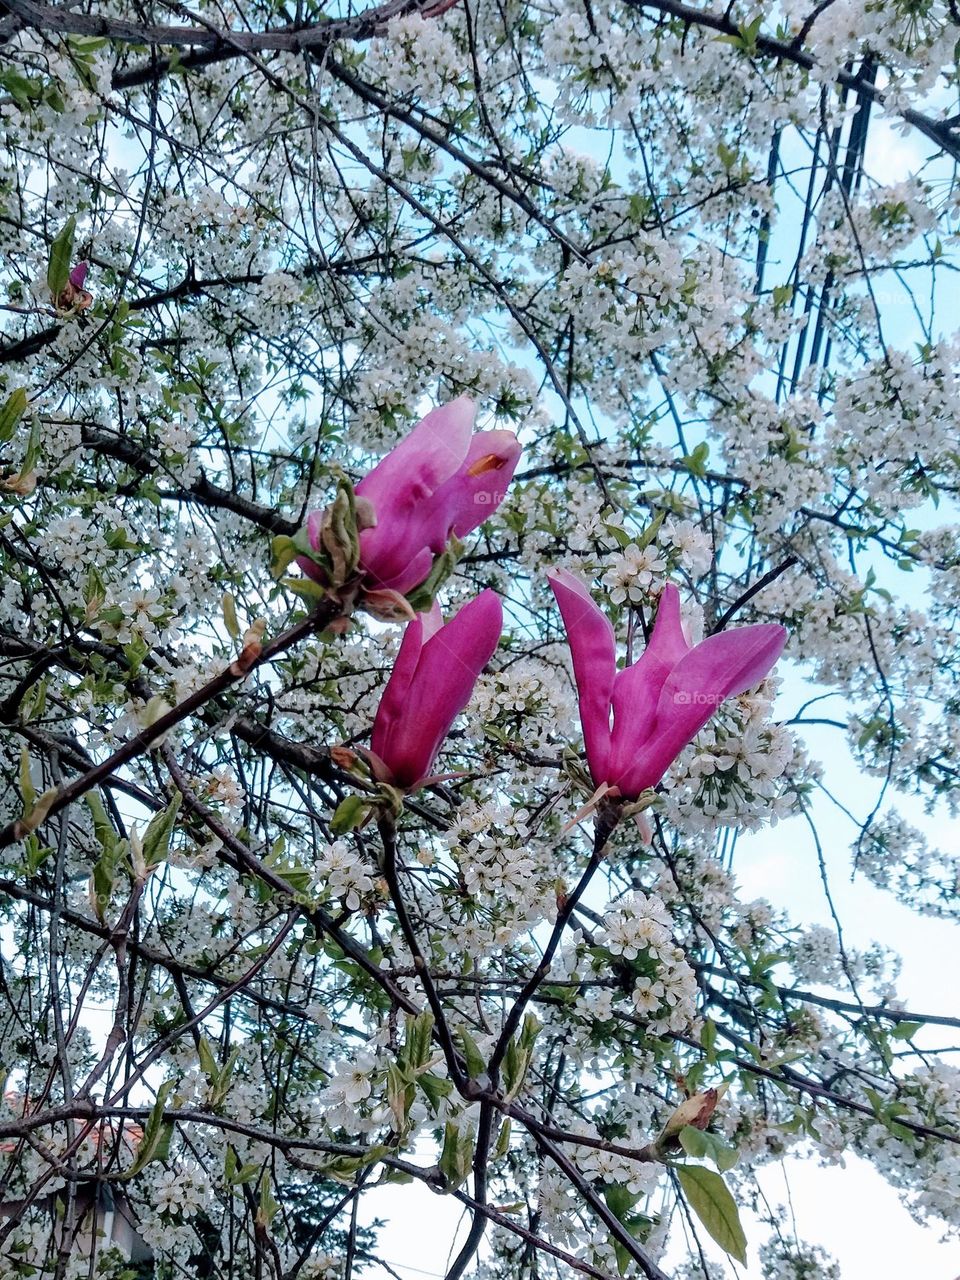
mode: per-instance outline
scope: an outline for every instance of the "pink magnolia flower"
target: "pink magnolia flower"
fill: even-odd
[[[77,289],[82,289],[85,281],[88,269],[88,263],[85,261],[81,261],[74,266],[69,273],[69,283]]]
[[[681,626],[679,592],[671,583],[664,587],[650,641],[638,661],[617,671],[615,635],[610,622],[591,597],[585,583],[573,573],[555,569],[548,576],[562,615],[571,649],[587,758],[594,783],[618,788],[622,797],[632,799],[659,782],[672,762],[704,726],[723,700],[748,690],[769,673],[784,647],[787,632],[777,624],[752,625],[718,633],[691,647]]]
[[[481,525],[502,502],[522,451],[513,433],[503,430],[474,433],[475,405],[465,396],[430,412],[356,487],[356,495],[371,505],[376,524],[360,533],[360,566],[369,590],[392,590],[404,596],[428,577],[435,557],[444,550],[452,533],[461,539]],[[310,546],[319,550],[323,511],[315,511],[307,519]],[[316,565],[303,556],[299,562],[307,574],[321,578]]]
[[[382,696],[373,726],[370,755],[377,777],[407,790],[417,786],[427,777],[442,742],[454,720],[468,702],[478,676],[497,648],[502,628],[502,608],[498,595],[487,589],[460,609],[454,618],[444,624],[436,601],[429,612],[419,614],[407,626],[392,672]]]

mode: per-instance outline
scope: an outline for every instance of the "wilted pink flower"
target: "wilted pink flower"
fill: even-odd
[[[82,289],[87,275],[88,267],[87,262],[83,261],[74,266],[69,273],[69,283],[77,289]]]
[[[466,397],[462,397],[427,414],[411,432],[356,487],[356,495],[371,505],[376,524],[360,533],[360,567],[369,590],[392,590],[403,596],[423,582],[453,533],[461,539],[481,525],[502,502],[522,451],[513,433],[502,430],[472,434],[476,406]],[[315,511],[307,519],[310,546],[319,551],[323,511]],[[305,556],[298,561],[307,573],[322,581],[322,571]]]
[[[489,589],[462,607],[453,619],[444,624],[436,602],[429,613],[420,613],[408,624],[392,672],[382,696],[374,722],[371,741],[371,760],[378,777],[406,790],[415,787],[429,775],[435,757],[454,720],[470,699],[476,679],[495,651],[502,631],[502,608],[497,594]]]
[[[562,614],[572,655],[588,763],[594,782],[618,788],[621,797],[632,799],[661,780],[671,763],[704,726],[724,699],[746,691],[766,676],[777,660],[786,642],[786,630],[777,624],[750,625],[715,634],[693,647],[687,641],[681,625],[679,593],[671,583],[664,588],[652,634],[643,655],[632,665],[617,671],[615,635],[609,620],[592,599],[585,583],[572,573],[555,569],[548,576]]]

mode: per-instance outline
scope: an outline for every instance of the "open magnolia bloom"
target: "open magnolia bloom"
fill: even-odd
[[[683,633],[678,589],[670,583],[664,587],[650,641],[637,662],[618,671],[615,635],[610,621],[593,600],[585,583],[573,573],[556,569],[547,574],[562,615],[571,650],[588,763],[594,783],[614,788],[628,801],[657,784],[676,757],[708,721],[723,700],[752,688],[768,674],[782,652],[787,634],[782,625],[761,624],[735,628],[711,636],[692,647]]]
[[[394,592],[403,597],[424,582],[430,574],[436,558],[444,553],[452,536],[461,539],[481,525],[501,504],[522,451],[514,434],[503,430],[473,433],[476,406],[465,396],[430,412],[356,487],[357,512],[359,517],[359,565],[365,592]],[[308,516],[307,529],[311,548],[321,552],[325,511],[315,511]],[[324,575],[316,563],[304,556],[298,561],[307,574],[321,582]]]
[[[477,678],[497,648],[502,629],[502,606],[495,591],[487,590],[461,608],[445,625],[437,603],[407,625],[394,666],[380,702],[372,730],[370,760],[377,779],[408,791],[426,780],[442,743],[453,722],[469,701]]]

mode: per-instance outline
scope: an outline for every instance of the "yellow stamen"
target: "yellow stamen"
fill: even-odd
[[[504,459],[495,454],[491,453],[476,460],[467,470],[467,475],[471,477],[475,477],[490,471],[495,471],[501,469],[504,465]]]

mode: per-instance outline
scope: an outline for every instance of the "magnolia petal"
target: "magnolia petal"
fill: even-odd
[[[561,612],[572,656],[581,721],[589,766],[595,783],[607,780],[607,767],[611,744],[610,715],[616,670],[616,641],[611,623],[593,600],[585,582],[576,575],[564,570],[550,570],[547,576]]]
[[[409,649],[418,655],[414,672],[408,679],[409,657],[402,648],[377,714],[371,746],[381,756],[399,786],[409,789],[419,784],[428,774],[441,744],[455,718],[468,702],[477,678],[497,648],[502,628],[502,606],[496,593],[488,589],[460,609],[457,615],[424,641],[424,614],[408,627],[418,627]]]
[[[654,628],[646,648],[636,663],[616,674],[612,697],[614,718],[609,766],[615,776],[629,768],[645,736],[653,731],[660,695],[668,677],[690,650],[682,629],[679,594],[674,584],[667,584],[662,591]]]
[[[504,499],[521,454],[521,445],[510,431],[499,430],[479,433],[473,436],[463,468],[438,492],[438,498],[446,495],[449,506],[450,527],[457,537],[463,538],[486,521]]]
[[[724,699],[745,691],[765,677],[778,659],[786,641],[786,631],[778,625],[761,624],[714,635],[692,649],[669,674],[661,691],[652,730],[645,732],[633,760],[619,759],[619,776],[615,777],[625,794],[637,794],[647,787],[655,786],[675,758],[696,736],[716,711]]]
[[[412,683],[421,656],[424,634],[424,615],[418,615],[406,627],[391,674],[384,689],[375,718],[371,738],[371,751],[382,759],[388,757],[393,733],[405,713]]]
[[[365,570],[365,580],[370,583],[373,591],[393,592],[404,596],[420,585],[429,574],[434,562],[434,554],[427,546],[405,561],[393,577],[384,580],[373,570],[369,568],[366,559],[365,545],[366,531],[360,534],[361,568]],[[403,555],[397,558],[403,560]]]
[[[374,504],[379,522],[390,521],[401,509],[407,509],[431,495],[461,467],[468,453],[476,408],[468,397],[461,397],[428,413],[356,486],[356,493]]]

